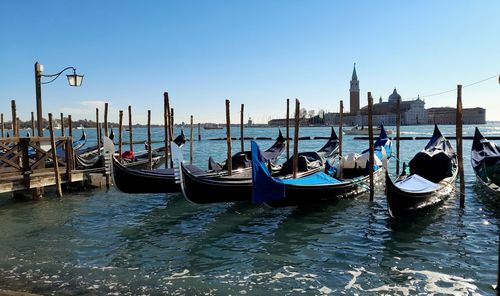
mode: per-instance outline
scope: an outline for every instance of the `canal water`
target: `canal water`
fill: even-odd
[[[383,185],[378,186],[373,203],[366,194],[356,198],[313,207],[272,209],[247,203],[233,204],[194,205],[186,201],[181,194],[123,194],[114,189],[95,189],[82,192],[65,192],[64,198],[57,199],[53,190],[47,190],[45,200],[38,202],[15,202],[7,195],[0,196],[0,288],[32,292],[47,295],[260,295],[339,295],[412,295],[416,294],[457,295],[493,295],[497,272],[499,207],[496,200],[477,185],[470,164],[471,140],[464,140],[466,192],[465,209],[460,209],[458,193],[432,211],[411,219],[393,220],[388,214]],[[194,162],[205,169],[209,154],[222,161],[225,157],[225,141],[211,141],[207,139],[224,137],[225,130],[202,130],[203,142],[194,141]],[[426,144],[427,140],[407,140],[401,142],[401,160],[407,161]],[[433,126],[406,127],[402,127],[402,136],[431,136]],[[345,135],[344,151],[358,152],[368,146],[368,142]],[[247,128],[245,137],[276,137],[278,128]],[[301,128],[300,136],[329,136],[329,127]],[[317,150],[326,140],[305,140],[300,143],[300,151]],[[500,125],[489,124],[480,126],[484,134],[500,136]],[[146,130],[138,129],[133,132],[136,140],[145,139]],[[454,126],[442,126],[443,135],[454,135]],[[273,144],[273,140],[259,140],[260,147],[265,148]],[[473,136],[473,126],[464,126],[464,135]],[[162,139],[161,128],[153,131],[155,141]],[[394,176],[395,159],[390,162],[390,170]],[[234,152],[240,148],[239,141],[233,141]],[[232,136],[237,137],[240,130],[235,128]],[[185,145],[184,153],[187,157],[189,145]]]

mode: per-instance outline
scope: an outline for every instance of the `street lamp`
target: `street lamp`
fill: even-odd
[[[47,75],[42,74],[43,70],[43,65],[36,62],[35,65],[35,78],[36,94],[37,116],[37,122],[38,136],[43,138],[43,129],[42,109],[41,88],[41,84],[47,84],[51,83],[57,79],[62,73],[68,70],[73,70],[73,74],[66,75],[68,80],[69,85],[77,87],[81,86],[82,81],[84,76],[76,74],[76,68],[72,67],[67,67],[55,74]],[[52,78],[48,81],[42,83],[42,77]]]

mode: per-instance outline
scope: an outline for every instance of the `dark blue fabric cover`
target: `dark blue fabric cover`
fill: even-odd
[[[266,202],[283,199],[285,196],[285,187],[283,183],[280,179],[276,179],[272,177],[266,165],[265,161],[262,156],[260,149],[255,141],[251,141],[252,161],[252,202],[255,204],[260,204]]]

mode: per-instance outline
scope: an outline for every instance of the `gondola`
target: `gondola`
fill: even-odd
[[[254,204],[265,204],[271,207],[300,206],[318,204],[356,196],[368,190],[369,172],[369,151],[365,150],[360,154],[349,154],[341,158],[333,165],[328,162],[324,170],[304,176],[277,178],[272,175],[262,158],[257,144],[252,141],[253,165],[252,179],[253,185],[252,200]],[[374,145],[375,162],[374,167],[374,174],[376,178],[383,172],[382,161],[387,159],[387,155],[391,155],[391,142],[382,126],[379,136]]]
[[[386,172],[386,192],[389,212],[392,217],[401,217],[409,214],[423,211],[444,201],[454,190],[454,182],[457,176],[457,159],[456,154],[448,140],[442,135],[436,124],[433,135],[423,150],[415,155],[409,163],[409,167],[404,166],[402,174],[393,182]]]
[[[73,144],[73,149],[74,151],[78,151],[80,149],[86,144],[87,138],[85,131],[82,131],[82,133],[80,139],[76,141],[73,141],[72,146]],[[65,150],[61,147],[57,149],[57,154],[60,159],[64,160],[66,156],[65,155]],[[28,149],[28,154],[29,158],[34,158],[36,155],[36,151],[34,148],[30,147]],[[61,143],[57,141],[56,146],[57,146]],[[49,145],[48,144],[47,148],[51,146]],[[27,136],[29,137],[29,133]]]
[[[286,147],[286,141],[282,134],[281,130],[279,130],[279,134],[274,144],[268,149],[263,153],[263,157],[267,160],[273,162],[285,151]],[[238,152],[232,156],[232,169],[235,170],[251,167],[251,151],[245,151],[243,152]],[[208,166],[209,171],[224,171],[228,169],[227,164],[227,160],[221,163],[217,163],[212,157],[209,157]]]
[[[175,173],[173,168],[149,170],[145,169],[133,169],[122,164],[115,158],[113,158],[113,173],[114,183],[118,190],[127,193],[161,193],[180,192],[181,188],[180,184],[176,184],[175,177]],[[185,142],[185,137],[183,131],[173,142],[179,147],[183,146]],[[277,139],[277,142],[281,142],[281,139]],[[200,171],[205,174],[206,174],[206,171]],[[275,144],[271,147],[276,147],[276,142]]]
[[[84,130],[82,130],[82,134],[79,140],[73,142],[73,150],[75,151],[80,149],[85,145],[87,140],[87,136]]]
[[[490,192],[500,197],[500,147],[494,143],[489,141],[482,135],[476,126],[475,134],[473,139],[471,161],[477,179],[480,184]]]
[[[223,202],[251,201],[252,197],[252,171],[251,167],[233,170],[230,177],[226,171],[221,172],[205,171],[193,165],[188,165],[181,163],[180,167],[182,191],[186,199],[194,203],[201,204]],[[338,152],[338,138],[333,130],[333,134],[322,148],[316,152],[309,153],[332,158]],[[304,169],[298,174],[304,176],[324,169],[324,165],[328,159],[321,159],[315,162],[307,162],[307,158],[304,162]],[[276,166],[274,173],[279,174],[282,168]],[[270,164],[269,160],[262,157],[266,164]],[[302,158],[306,158],[303,153]],[[318,164],[321,160],[322,164]]]
[[[175,183],[174,168],[158,169],[151,170],[149,169],[136,169],[128,167],[117,160],[116,157],[113,157],[113,183],[118,190],[125,193],[164,193],[177,192],[181,191],[180,185]],[[186,140],[182,131],[181,135],[174,139],[174,143],[179,146],[183,146]]]
[[[117,189],[125,193],[163,193],[178,192],[181,190],[180,185],[175,183],[174,168],[156,169],[133,168],[121,163],[113,156],[113,183]],[[172,141],[179,146],[183,146],[186,140],[183,132],[181,130],[181,134]],[[164,147],[154,149],[155,153],[164,153]],[[147,160],[147,153],[146,155],[146,162]],[[143,159],[139,161],[144,161]]]

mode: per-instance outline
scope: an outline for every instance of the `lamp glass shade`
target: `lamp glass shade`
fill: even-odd
[[[71,75],[66,75],[70,86],[74,86],[78,87],[81,86],[83,79],[84,76],[83,75],[73,74],[69,74]]]

